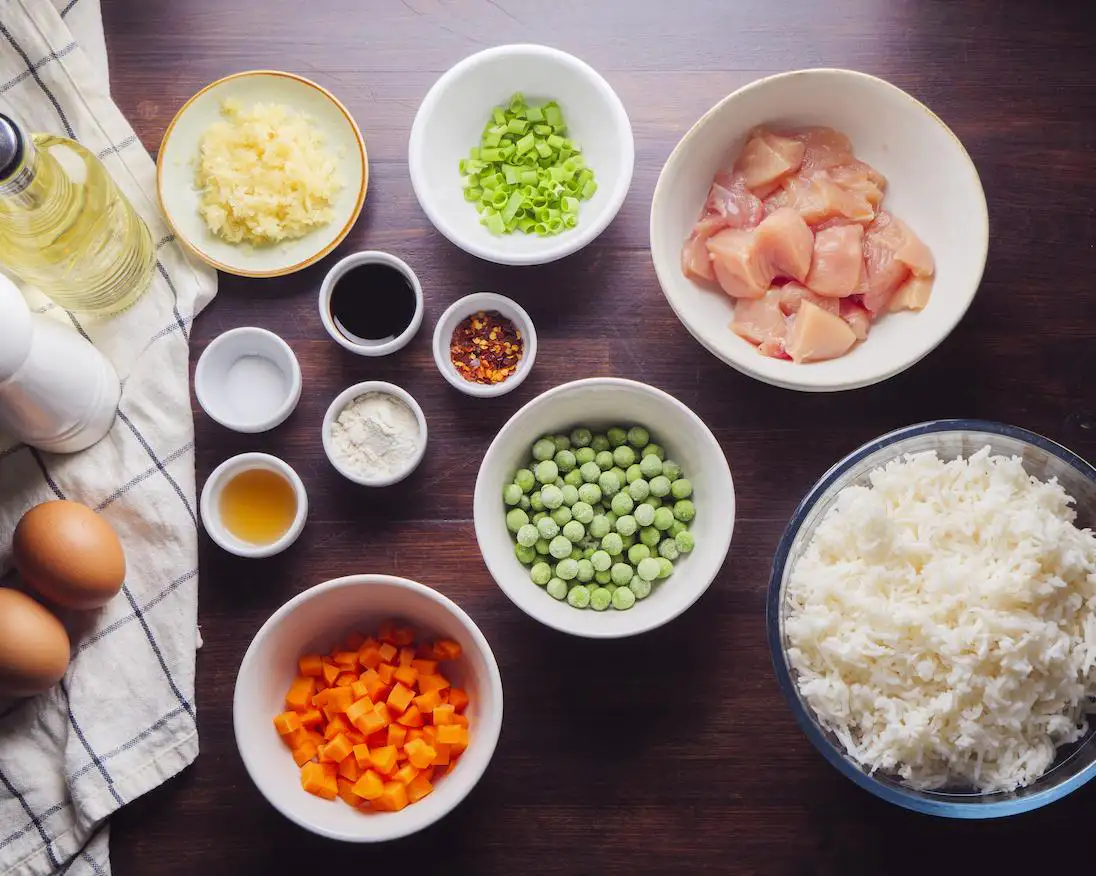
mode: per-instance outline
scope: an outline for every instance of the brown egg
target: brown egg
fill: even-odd
[[[16,590],[0,588],[0,696],[31,696],[49,689],[62,678],[69,664],[70,652],[70,641],[65,629],[56,617],[32,598]]]
[[[102,517],[85,505],[63,500],[43,503],[26,512],[15,529],[13,542],[14,564],[24,583],[59,605],[75,609],[86,610],[101,607],[117,594],[124,582],[126,567],[124,552],[116,533]]]

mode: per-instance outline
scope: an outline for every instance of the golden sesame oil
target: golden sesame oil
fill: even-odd
[[[148,228],[94,154],[74,140],[48,134],[28,134],[6,116],[0,115],[0,263],[16,277],[38,288],[60,306],[75,313],[96,316],[112,315],[132,305],[148,287],[155,264],[155,251]]]
[[[225,527],[235,538],[253,545],[269,545],[281,538],[291,527],[297,513],[297,499],[291,483],[280,473],[265,468],[255,468],[242,471],[231,477],[221,491],[219,506],[221,520]]]

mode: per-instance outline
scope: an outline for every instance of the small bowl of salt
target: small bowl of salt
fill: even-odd
[[[209,343],[197,362],[194,380],[195,395],[202,409],[215,421],[233,431],[252,434],[271,430],[285,421],[296,407],[301,395],[302,380],[299,362],[288,344],[278,335],[259,327],[240,327],[225,332]]]
[[[322,427],[322,439],[326,454],[333,467],[348,480],[364,486],[375,487],[389,486],[403,480],[417,467],[425,452],[427,440],[427,423],[421,407],[411,395],[400,387],[384,381],[367,381],[350,387],[336,397],[327,410]]]

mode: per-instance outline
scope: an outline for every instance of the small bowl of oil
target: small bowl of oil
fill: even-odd
[[[205,530],[216,544],[230,553],[247,558],[264,558],[280,553],[294,543],[303,529],[308,513],[307,494],[303,483],[292,467],[279,458],[265,453],[252,452],[234,456],[220,464],[207,479],[201,494],[200,511]]]

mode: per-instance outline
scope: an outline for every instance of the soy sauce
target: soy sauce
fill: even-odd
[[[336,327],[346,338],[355,343],[375,343],[394,339],[403,333],[412,322],[416,307],[415,293],[408,278],[396,268],[383,263],[366,263],[351,268],[336,281],[330,301],[330,312]]]

